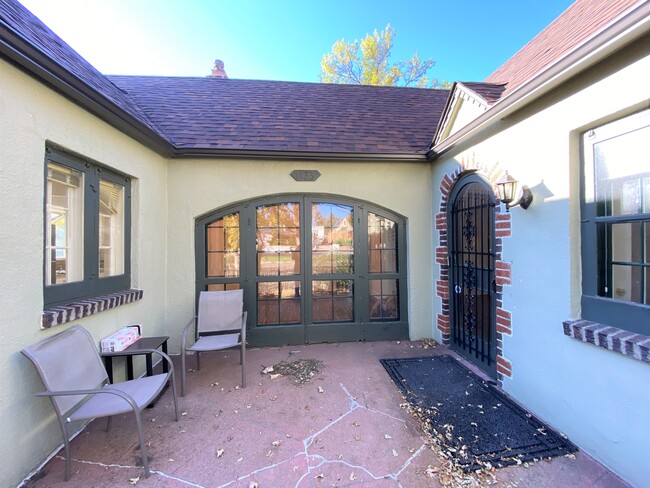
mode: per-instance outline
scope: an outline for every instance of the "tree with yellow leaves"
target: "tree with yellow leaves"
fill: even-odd
[[[389,60],[395,35],[395,29],[388,23],[386,28],[379,33],[376,29],[372,35],[368,34],[360,41],[348,42],[342,39],[335,42],[330,53],[324,55],[321,62],[320,82],[326,83],[371,85],[388,86],[407,86],[447,88],[449,83],[444,81],[440,82],[436,79],[430,80],[426,75],[429,69],[433,67],[436,62],[431,58],[422,61],[417,53],[410,59],[391,64]]]

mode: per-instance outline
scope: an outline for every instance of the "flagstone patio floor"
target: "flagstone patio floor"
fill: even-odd
[[[626,483],[584,453],[497,470],[488,475],[466,479],[452,477],[439,454],[432,450],[417,420],[401,406],[404,400],[378,359],[425,356],[452,352],[441,346],[431,348],[420,342],[347,343],[253,349],[247,352],[247,388],[240,388],[241,373],[237,351],[207,353],[202,356],[201,371],[189,371],[186,397],[179,397],[180,420],[174,422],[172,396],[168,388],[153,408],[144,410],[143,417],[152,474],[148,479],[143,476],[133,416],[116,416],[108,433],[105,419],[93,421],[71,442],[72,474],[70,481],[64,482],[62,451],[53,457],[25,486],[30,488],[47,487],[242,487],[274,488],[341,487],[421,487],[462,486],[609,488],[628,487]],[[321,360],[320,369],[309,381],[301,383],[289,376],[275,376],[273,372],[262,374],[264,369],[284,361],[292,362],[299,359]],[[189,358],[188,367],[195,367],[194,358]],[[180,396],[180,375],[177,371],[178,390]]]

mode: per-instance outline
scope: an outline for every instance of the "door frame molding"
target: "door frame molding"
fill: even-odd
[[[284,193],[280,194],[263,195],[243,201],[235,202],[207,212],[195,218],[195,290],[197,303],[199,293],[213,280],[206,275],[207,246],[205,240],[205,229],[207,224],[233,212],[240,212],[240,278],[220,280],[239,284],[244,290],[245,306],[249,311],[249,323],[248,342],[255,346],[367,340],[404,340],[409,338],[408,302],[408,218],[382,206],[342,195],[319,193]],[[298,325],[284,325],[258,326],[254,323],[256,314],[250,312],[256,309],[256,286],[255,235],[256,229],[255,208],[260,205],[269,205],[293,201],[300,202],[301,246],[301,273],[295,276],[302,281],[301,315],[302,323]],[[314,278],[308,269],[311,262],[310,250],[307,245],[312,238],[305,235],[310,232],[311,204],[320,202],[347,205],[354,208],[355,230],[354,240],[355,272],[350,278],[366,283],[354,283],[361,293],[354,293],[355,322],[306,324],[306,319],[311,315],[306,313],[306,300],[312,293],[305,293],[305,287]],[[368,281],[371,277],[368,271],[367,216],[369,211],[398,222],[398,273],[394,273],[399,281],[399,319],[392,321],[362,320],[364,307],[368,307],[367,295]],[[366,227],[360,233],[364,223]]]

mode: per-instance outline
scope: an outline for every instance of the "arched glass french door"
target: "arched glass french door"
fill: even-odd
[[[330,196],[306,195],[288,195],[255,200],[213,212],[196,220],[196,263],[197,291],[244,288],[245,304],[249,314],[249,341],[255,345],[297,344],[301,343],[401,339],[408,338],[406,282],[405,220],[388,210],[353,200]]]
[[[495,198],[492,190],[485,180],[475,173],[470,173],[460,178],[451,191],[448,210],[449,276],[451,326],[451,341],[453,349],[492,376],[496,377],[496,351],[495,252]]]

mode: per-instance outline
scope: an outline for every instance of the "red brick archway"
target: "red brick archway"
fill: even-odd
[[[436,318],[436,325],[442,336],[442,343],[449,346],[451,342],[450,317],[449,270],[449,257],[447,229],[447,206],[450,193],[457,180],[465,173],[479,171],[495,188],[495,183],[502,173],[497,163],[489,168],[473,161],[468,163],[463,159],[459,168],[449,174],[444,174],[439,189],[441,197],[439,210],[435,217],[435,228],[438,233],[439,245],[435,251],[435,261],[440,270],[440,278],[435,284],[436,295],[441,299],[441,307]],[[512,363],[504,356],[503,345],[503,335],[512,335],[511,313],[503,307],[503,285],[512,285],[511,272],[511,263],[504,261],[502,256],[503,246],[503,238],[511,237],[511,213],[501,211],[501,204],[496,207],[496,227],[495,231],[496,239],[496,302],[497,380],[502,383],[504,376],[512,378]]]

